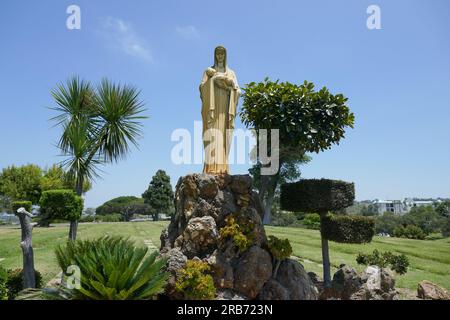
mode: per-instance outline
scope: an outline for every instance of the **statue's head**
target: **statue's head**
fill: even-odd
[[[214,55],[214,66],[217,67],[219,63],[224,65],[226,68],[227,63],[226,62],[226,48],[222,46],[218,46],[215,48]]]

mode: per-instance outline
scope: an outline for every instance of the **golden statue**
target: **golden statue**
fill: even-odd
[[[222,46],[217,46],[214,52],[214,65],[205,70],[202,81],[200,85],[200,94],[202,102],[203,140],[205,151],[205,162],[203,172],[210,174],[221,174],[230,173],[228,159],[235,119],[240,90],[234,71],[227,67],[226,49]]]

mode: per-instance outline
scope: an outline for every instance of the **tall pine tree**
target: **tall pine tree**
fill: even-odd
[[[158,170],[154,176],[153,176],[148,188],[142,195],[144,202],[150,205],[152,209],[153,220],[157,221],[160,213],[168,213],[172,207],[173,203],[174,195],[170,181],[170,177],[169,177],[164,170]]]

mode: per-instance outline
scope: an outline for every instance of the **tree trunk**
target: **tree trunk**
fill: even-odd
[[[70,221],[69,239],[69,240],[74,241],[76,240],[77,235],[78,221],[76,220],[74,221]]]
[[[321,237],[322,255],[323,269],[323,273],[324,287],[326,288],[330,288],[331,286],[331,280],[330,263],[329,252],[328,239],[325,238],[321,227]],[[326,215],[326,212],[320,214],[321,218],[321,220],[324,215]]]
[[[270,196],[271,195],[268,195],[263,205],[264,207],[264,211],[263,224],[265,225],[269,225],[271,222],[271,213],[274,195]]]
[[[31,213],[27,212],[24,208],[20,208],[16,211],[19,218],[21,226],[21,241],[20,245],[22,249],[23,255],[23,288],[35,288],[36,284],[35,277],[34,261],[34,257],[32,245],[32,232],[31,217]]]
[[[263,194],[263,199],[262,203],[264,208],[263,224],[267,225],[271,223],[271,212],[276,189],[279,181],[279,172],[275,175],[271,176],[262,176],[261,184],[262,186],[261,191]]]
[[[74,241],[76,240],[77,234],[78,224],[78,220],[76,220],[70,222],[69,239],[69,240]],[[81,197],[83,192],[83,177],[78,177],[77,179],[76,190],[76,194]]]

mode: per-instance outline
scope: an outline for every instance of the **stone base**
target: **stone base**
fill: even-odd
[[[180,178],[176,186],[175,201],[175,214],[167,229],[161,233],[161,253],[169,257],[167,269],[172,275],[166,291],[167,297],[175,299],[181,298],[174,288],[178,269],[182,268],[188,259],[197,259],[205,261],[210,265],[214,281],[218,294],[217,298],[235,297],[239,299],[317,299],[317,290],[301,264],[293,260],[285,260],[280,266],[276,278],[272,277],[273,268],[271,255],[267,248],[267,240],[262,221],[263,211],[256,194],[252,190],[252,178],[248,175],[222,175],[192,174]],[[238,219],[240,224],[246,226],[251,244],[246,250],[239,249],[231,238],[220,238],[220,231],[226,224],[225,219],[231,214]]]

